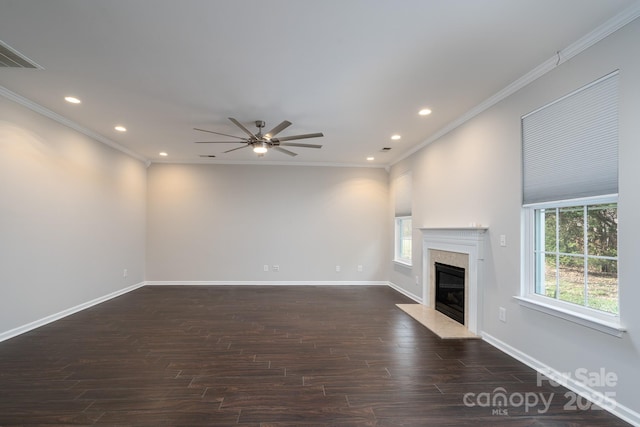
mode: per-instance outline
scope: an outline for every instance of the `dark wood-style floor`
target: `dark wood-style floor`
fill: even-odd
[[[480,340],[442,340],[393,305],[412,302],[388,287],[175,287],[145,287],[0,344],[0,425],[79,424],[83,425],[288,426],[453,426],[476,425],[507,426],[618,426],[627,425],[603,410],[571,411],[564,409],[566,389],[536,385],[536,372]],[[523,406],[490,407],[465,405],[465,393],[476,393],[466,402],[477,403],[479,393],[499,393],[501,386],[508,395],[535,393],[554,397],[548,413],[540,414],[542,403],[527,412]]]

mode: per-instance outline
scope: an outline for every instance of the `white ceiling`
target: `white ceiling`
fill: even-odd
[[[0,0],[0,40],[42,66],[44,70],[0,68],[0,85],[152,161],[193,162],[266,162],[388,165],[502,89],[611,18],[638,3],[633,0],[305,0]],[[230,140],[192,130],[196,127],[239,136],[244,135],[226,118],[234,117],[253,130],[254,120],[266,120],[268,129],[286,119],[294,123],[279,136],[323,132],[326,137],[299,142],[324,144],[322,149],[291,148],[300,155],[294,158],[273,151],[260,159],[249,149],[220,154],[237,144],[194,144],[202,140]],[[84,102],[73,106],[62,99],[71,94]],[[424,118],[416,113],[424,106],[434,111]],[[118,123],[129,129],[121,134],[112,129]],[[389,140],[394,132],[403,135],[400,141]],[[199,154],[217,155],[216,159],[200,159]],[[166,160],[157,155],[161,150],[170,153]],[[393,147],[387,154],[379,151],[384,147]],[[375,156],[376,161],[366,162],[366,156]]]

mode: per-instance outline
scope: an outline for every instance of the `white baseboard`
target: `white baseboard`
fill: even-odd
[[[547,377],[551,377],[555,382],[560,384],[586,399],[595,403],[602,402],[610,403],[607,405],[603,405],[604,409],[625,421],[635,426],[640,426],[640,413],[637,412],[609,398],[602,393],[550,367],[496,338],[484,332],[481,335],[483,340]]]
[[[410,298],[420,304],[424,303],[423,302],[423,299],[401,287],[392,282],[387,282],[388,286],[392,288],[398,292]]]
[[[1,342],[32,330],[68,316],[106,301],[144,286],[146,282],[141,282],[103,296],[56,313],[43,318],[18,327],[4,332],[0,332],[0,342]]]
[[[356,285],[361,286],[385,286],[389,283],[385,281],[148,281],[144,283],[148,286],[177,286],[181,285],[188,286],[352,286]]]
[[[351,286],[355,285],[366,286],[387,286],[389,282],[383,281],[146,281],[128,287],[59,312],[29,323],[4,332],[0,332],[0,342],[4,341],[42,326],[114,298],[144,286],[162,286],[175,285],[198,286],[258,286],[263,285],[276,286],[293,286],[297,285],[310,286]]]
[[[407,292],[398,286],[386,281],[146,281],[128,287],[48,316],[4,332],[0,332],[0,342],[4,341],[42,326],[124,294],[144,286],[174,286],[178,285],[191,286],[299,286],[389,286],[409,297],[420,302],[419,298]]]

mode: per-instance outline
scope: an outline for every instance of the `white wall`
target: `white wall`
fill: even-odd
[[[144,252],[146,171],[143,163],[0,96],[0,334],[144,281]],[[128,269],[128,278],[123,277],[124,268]]]
[[[640,167],[640,56],[637,49],[640,36],[640,19],[630,24],[425,148],[393,166],[391,177],[408,170],[413,171],[413,223],[415,227],[466,226],[473,222],[491,227],[485,263],[486,281],[483,311],[483,331],[522,353],[562,372],[573,372],[579,367],[595,373],[601,368],[617,373],[619,380],[615,391],[617,402],[640,413],[640,401],[637,397],[637,386],[640,382],[640,311],[637,307],[640,297],[640,223],[637,219],[640,211]],[[521,153],[520,120],[521,116],[616,69],[620,69],[620,89],[619,240],[620,313],[628,331],[620,339],[588,328],[522,307],[513,298],[520,290],[521,174]],[[413,285],[413,275],[422,275],[421,233],[414,233],[414,266],[412,271],[395,270],[390,274],[391,280],[408,291],[422,297],[422,289]],[[498,310],[500,306],[507,308],[507,323],[498,322]],[[507,247],[500,247],[498,240],[501,233],[507,236]]]
[[[387,222],[389,213],[387,172],[383,169],[338,167],[153,164],[148,171],[147,281],[386,281],[389,255],[386,244],[389,238]],[[280,272],[271,271],[272,265],[279,265]],[[270,266],[270,272],[262,271],[265,264]],[[356,271],[358,264],[363,266],[363,272]],[[336,265],[341,265],[341,272],[336,273]]]

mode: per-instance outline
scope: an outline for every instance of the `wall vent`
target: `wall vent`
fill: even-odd
[[[19,68],[40,69],[44,68],[42,67],[6,44],[0,40],[0,68]]]

